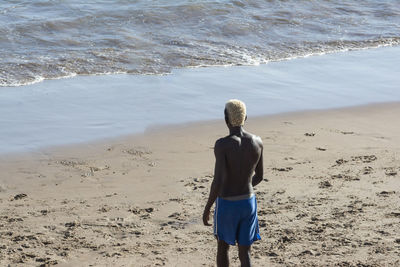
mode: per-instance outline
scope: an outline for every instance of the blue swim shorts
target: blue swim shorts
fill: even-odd
[[[216,200],[216,204],[214,214],[214,234],[218,240],[222,240],[231,245],[235,245],[237,240],[239,245],[249,246],[255,241],[260,239],[257,212],[257,205],[255,196],[249,197],[251,198],[240,200],[227,200],[218,197]]]

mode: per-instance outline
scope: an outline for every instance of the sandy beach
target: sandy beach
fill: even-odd
[[[239,99],[246,103],[248,119],[245,129],[260,136],[264,144],[264,181],[256,187],[261,240],[252,247],[253,266],[328,266],[347,267],[400,266],[400,127],[398,121],[400,110],[400,6],[398,1],[266,1],[262,0],[202,1],[185,0],[167,1],[126,0],[100,1],[0,0],[0,266],[201,266],[215,266],[217,244],[211,227],[203,226],[202,216],[213,178],[215,141],[228,133],[223,116],[224,104],[230,99]],[[236,247],[230,249],[231,266],[240,266]],[[233,190],[230,195],[238,195],[240,190]]]
[[[227,134],[227,130],[222,119],[153,129],[137,135],[121,137],[100,142],[43,149],[34,153],[0,155],[0,266],[188,266],[214,266],[216,244],[211,227],[202,226],[201,216],[212,179],[214,163],[213,146],[216,139]],[[252,247],[253,266],[400,266],[400,189],[400,128],[397,122],[400,111],[400,103],[382,104],[332,110],[289,113],[247,119],[246,129],[260,136],[264,143],[265,180],[256,189],[262,240]],[[231,247],[232,266],[238,266],[237,249]]]

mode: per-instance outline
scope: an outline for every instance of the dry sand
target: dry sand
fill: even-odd
[[[214,160],[212,151],[215,140],[228,132],[222,120],[153,130],[144,134],[95,143],[48,149],[32,154],[0,156],[0,266],[25,266],[45,265],[75,266],[213,266],[217,246],[210,227],[201,226],[201,216],[212,178]],[[257,187],[258,208],[262,240],[253,245],[252,254],[254,266],[400,266],[400,148],[399,103],[386,104],[334,110],[295,113],[249,119],[245,129],[262,137],[264,148],[265,181]],[[238,266],[237,249],[233,246],[230,251],[232,266]]]

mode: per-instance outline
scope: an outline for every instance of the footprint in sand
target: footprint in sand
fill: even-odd
[[[44,263],[39,266],[46,266],[57,265],[58,263],[58,261],[56,260],[52,260],[51,258],[47,257],[45,258],[36,258],[36,262],[42,263]]]
[[[83,161],[73,160],[59,160],[61,161],[56,161],[57,164],[60,164],[64,166],[71,167],[75,167],[80,165],[84,165],[87,164]]]
[[[317,252],[315,252],[312,250],[305,250],[298,254],[299,258],[300,257],[308,255],[313,256],[317,256],[321,254]]]
[[[362,173],[363,174],[365,175],[370,174],[373,172],[373,168],[369,166],[367,166],[363,168]]]
[[[175,219],[179,221],[185,221],[185,218],[186,216],[178,212],[175,212],[173,213],[167,217]]]
[[[146,155],[152,154],[152,153],[149,149],[145,147],[138,146],[130,149],[124,150],[123,151],[123,152],[134,156],[143,157]]]
[[[263,228],[267,227],[267,225],[266,220],[262,219],[259,219],[259,227]]]
[[[388,167],[390,168],[384,168],[385,170],[385,175],[390,176],[395,176],[397,175],[397,171],[392,167]]]
[[[328,188],[332,187],[332,184],[328,181],[323,181],[319,183],[319,188]]]
[[[44,216],[48,215],[50,211],[46,209],[42,210],[40,210],[40,214]]]
[[[308,216],[306,213],[300,213],[296,215],[296,219],[298,219],[298,220]]]
[[[331,178],[334,179],[341,179],[347,181],[356,181],[360,180],[360,178],[356,176],[352,176],[343,174],[338,174],[334,175],[331,175]]]
[[[170,198],[169,201],[172,202],[182,203],[184,200],[183,198]]]
[[[27,194],[23,193],[21,193],[16,195],[11,199],[14,200],[18,200],[23,199],[27,197]]]
[[[98,211],[104,213],[108,212],[113,208],[107,205],[105,205],[103,206],[102,207],[98,209]]]
[[[400,212],[392,212],[388,214],[386,214],[386,217],[389,217],[400,218]]]
[[[340,159],[336,160],[336,164],[332,166],[338,166],[348,162],[348,161],[342,158],[343,159]]]
[[[340,132],[344,135],[351,135],[355,133],[352,131],[342,131]]]
[[[292,167],[288,167],[278,168],[274,167],[273,169],[272,167],[272,170],[277,171],[284,172],[288,172],[294,169]]]
[[[153,213],[155,209],[152,207],[147,208],[143,208],[141,209],[136,207],[132,207],[131,209],[130,207],[128,211],[133,213],[133,214],[137,215],[142,219],[150,219],[152,211]]]
[[[364,156],[355,156],[351,158],[352,160],[353,161],[365,163],[369,163],[378,159],[377,158],[375,155],[366,155]]]
[[[191,187],[192,190],[204,189],[207,187],[201,184],[208,183],[210,179],[211,178],[189,178],[194,180],[188,182],[183,186],[187,187]],[[207,175],[206,177],[208,177]]]
[[[388,196],[393,195],[397,192],[393,191],[382,191],[376,194],[381,197],[390,197]]]

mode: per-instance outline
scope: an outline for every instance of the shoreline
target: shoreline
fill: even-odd
[[[151,130],[141,135],[128,136],[100,142],[54,148],[35,153],[5,158],[0,161],[0,228],[1,240],[0,263],[27,266],[43,262],[50,265],[69,266],[83,265],[150,266],[157,264],[172,266],[200,265],[213,266],[216,246],[211,229],[201,225],[201,214],[207,198],[214,167],[213,145],[215,140],[228,134],[222,119]],[[252,251],[253,265],[286,266],[290,265],[321,266],[368,264],[374,266],[399,265],[400,233],[397,226],[400,194],[400,126],[396,123],[400,108],[400,102],[377,105],[318,111],[310,111],[249,118],[244,128],[262,137],[264,147],[264,181],[256,189],[262,241],[254,244]],[[236,249],[232,247],[230,254],[233,258],[232,264],[237,264]]]
[[[128,140],[134,140],[143,139],[146,135],[169,134],[177,130],[186,130],[191,132],[195,129],[198,129],[207,125],[220,128],[222,123],[224,129],[223,113],[219,119],[211,119],[198,121],[153,125],[147,128],[142,132],[136,133],[132,133],[83,142],[48,146],[39,148],[33,151],[26,151],[12,152],[0,154],[0,159],[14,159],[30,157],[34,157],[42,154],[63,153],[63,151],[76,150],[83,146],[93,147],[100,146],[104,146],[107,144],[111,144],[125,142]],[[339,107],[322,109],[309,109],[294,111],[290,111],[272,114],[257,115],[249,118],[254,122],[252,123],[267,120],[273,120],[282,119],[286,117],[295,118],[307,116],[318,116],[321,114],[328,114],[336,112],[364,112],[368,110],[375,110],[397,107],[400,103],[400,101],[389,101],[391,102],[375,103],[370,103],[352,106]]]
[[[395,59],[400,53],[400,47],[385,47],[371,50],[353,51],[340,54],[330,54],[271,63],[259,66],[214,67],[185,70],[175,70],[171,75],[161,76],[112,75],[108,76],[78,77],[69,79],[46,81],[40,84],[17,88],[0,88],[0,120],[3,126],[0,130],[0,153],[24,151],[33,151],[47,146],[78,143],[135,133],[141,133],[152,126],[208,120],[219,118],[225,102],[230,98],[241,98],[249,107],[249,116],[254,116],[310,109],[332,108],[359,105],[375,102],[400,101],[400,93],[397,89],[400,80]]]
[[[256,67],[278,62],[287,62],[292,60],[305,59],[305,58],[322,56],[364,51],[371,50],[400,47],[400,44],[386,44],[384,45],[378,45],[369,47],[357,48],[350,48],[334,50],[326,52],[318,52],[307,54],[283,58],[253,63],[244,64],[210,65],[189,66],[181,67],[176,67],[172,68],[170,72],[162,73],[135,73],[133,74],[129,72],[107,72],[103,73],[83,74],[72,73],[67,75],[54,78],[48,78],[40,77],[30,82],[25,84],[21,84],[1,85],[0,88],[10,88],[31,86],[40,83],[48,81],[53,81],[67,79],[72,79],[78,77],[87,77],[125,75],[148,76],[164,76],[171,75],[176,72],[207,68],[214,68],[249,67]]]

